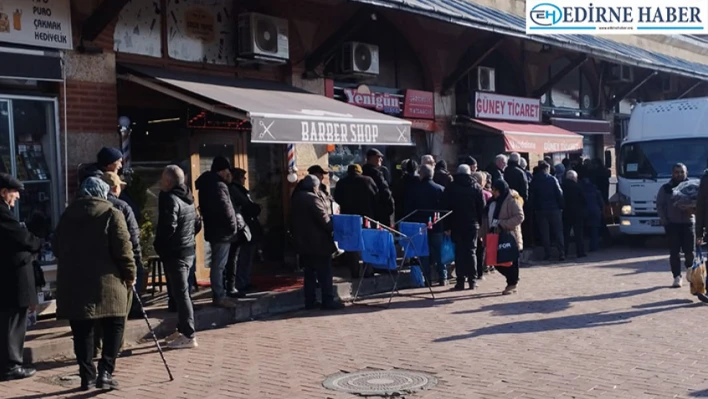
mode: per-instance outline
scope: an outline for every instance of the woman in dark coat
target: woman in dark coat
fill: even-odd
[[[74,347],[81,379],[81,388],[87,391],[93,384],[100,389],[114,389],[119,386],[112,377],[118,352],[121,345],[129,301],[136,278],[136,267],[125,217],[107,199],[109,188],[106,183],[95,177],[90,177],[82,183],[79,196],[62,214],[56,230],[53,248],[58,258],[57,279],[57,318],[69,320],[73,335]],[[98,376],[92,359],[94,326],[96,322],[101,323],[103,348],[98,367]]]

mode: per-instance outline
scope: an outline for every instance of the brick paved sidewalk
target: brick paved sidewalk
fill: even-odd
[[[391,309],[353,306],[340,313],[301,312],[280,318],[239,324],[199,333],[199,349],[166,353],[177,380],[168,384],[159,356],[149,344],[140,348],[133,356],[119,359],[116,377],[125,389],[98,396],[109,398],[232,398],[343,399],[356,397],[325,390],[321,384],[326,375],[370,367],[387,369],[395,367],[431,372],[441,380],[435,388],[406,398],[448,399],[493,398],[685,398],[708,397],[708,371],[705,367],[708,348],[703,327],[708,308],[692,300],[687,289],[668,289],[672,279],[662,250],[614,249],[590,257],[581,264],[545,265],[521,270],[520,294],[503,297],[498,295],[505,284],[500,274],[489,277],[475,292],[440,292],[434,304],[421,289],[417,298],[396,298]],[[70,361],[39,372],[36,379],[0,384],[1,398],[93,398],[97,393],[80,394],[49,382],[59,376],[70,374],[76,368]]]

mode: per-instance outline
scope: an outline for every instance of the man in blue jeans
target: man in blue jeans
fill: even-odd
[[[550,260],[551,256],[551,237],[555,238],[555,243],[558,249],[560,262],[565,260],[565,251],[563,221],[564,196],[558,180],[550,175],[550,165],[545,162],[541,162],[538,167],[539,172],[532,181],[529,190],[529,198],[537,219],[544,249],[544,261]],[[563,179],[560,175],[559,179]]]
[[[432,166],[425,164],[420,167],[419,172],[420,181],[412,186],[405,203],[406,205],[405,214],[409,214],[416,211],[411,218],[412,221],[423,223],[434,222],[436,212],[442,210],[442,201],[444,190],[443,186],[433,182],[434,170]],[[442,256],[443,232],[442,223],[434,224],[432,229],[428,230],[428,238],[429,256],[420,258],[422,270],[427,284],[432,286],[432,276],[431,265],[437,266],[438,282],[441,287],[447,285],[447,270],[442,261]]]
[[[210,280],[214,305],[218,307],[232,308],[236,305],[226,297],[226,291],[224,285],[224,273],[227,262],[232,241],[236,238],[238,227],[238,222],[229,193],[228,186],[232,179],[229,161],[224,157],[219,156],[214,159],[210,170],[202,174],[195,182],[199,197],[199,207],[203,219],[205,234],[205,239],[210,245],[211,250],[210,271]]]
[[[194,313],[189,290],[189,275],[196,256],[195,249],[196,245],[195,236],[201,230],[201,223],[197,216],[194,204],[194,198],[185,184],[184,172],[177,165],[168,165],[163,172],[160,186],[161,190],[158,201],[159,214],[154,247],[165,265],[165,271],[168,276],[169,292],[175,303],[178,314],[178,331],[167,338],[169,348],[176,349],[196,348],[198,346],[195,335]]]

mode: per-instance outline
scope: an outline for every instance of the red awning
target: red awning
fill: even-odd
[[[501,122],[472,119],[473,122],[498,132],[504,135],[506,151],[510,152],[543,153],[553,153],[568,152],[582,150],[583,146],[583,136],[553,125],[511,122]]]

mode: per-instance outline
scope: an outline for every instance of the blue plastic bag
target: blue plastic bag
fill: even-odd
[[[417,265],[412,265],[410,268],[410,273],[412,282],[414,287],[418,288],[426,286],[425,285],[425,284],[422,272],[419,266]]]
[[[441,250],[441,258],[443,265],[447,265],[455,261],[455,246],[450,237],[446,235],[443,239],[443,242]]]

